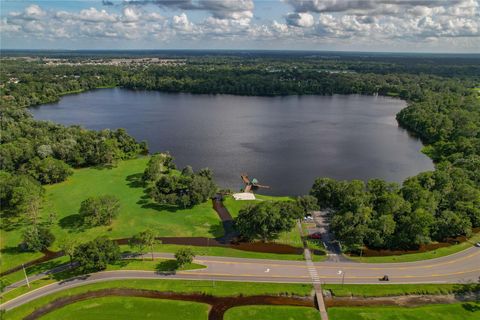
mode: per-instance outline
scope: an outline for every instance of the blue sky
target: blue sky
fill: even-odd
[[[269,49],[427,52],[480,52],[480,0],[222,0],[71,0],[59,1],[43,0],[39,1],[1,0],[0,27],[2,48],[44,49]]]

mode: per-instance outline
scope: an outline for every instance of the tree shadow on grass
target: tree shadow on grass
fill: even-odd
[[[166,260],[162,261],[156,265],[155,270],[158,273],[175,273],[178,268],[179,268],[178,264],[176,260]]]
[[[150,203],[151,202],[151,198],[147,193],[146,191],[145,194],[141,196],[139,201],[137,201],[137,205],[138,204],[142,206]]]
[[[66,216],[59,220],[59,224],[63,229],[67,229],[71,231],[75,231],[77,232],[84,231],[86,228],[84,224],[83,218],[78,214],[71,214],[73,215]]]
[[[227,227],[227,229],[224,228],[225,226],[223,222],[220,222],[220,223],[213,225],[211,225],[209,229],[209,233],[215,238],[222,238],[230,232],[233,232],[233,228]]]
[[[43,263],[34,265],[27,268],[29,274],[36,274],[43,271],[47,271],[47,274],[49,270],[65,265],[65,262],[61,261],[48,261]]]
[[[94,169],[99,170],[109,170],[113,169],[117,167],[117,162],[110,164],[100,164],[93,166]]]
[[[57,273],[52,275],[53,279],[54,279],[60,282],[61,284],[70,282],[78,280],[86,280],[92,275],[88,274],[81,274],[81,271],[78,269],[72,269],[66,271]]]
[[[145,187],[145,184],[143,180],[142,179],[143,174],[141,173],[135,173],[137,174],[133,174],[126,177],[127,185],[132,188],[141,188]]]
[[[149,201],[141,205],[142,208],[152,209],[158,211],[178,212],[179,208],[175,206],[170,205],[160,204],[153,202]]]
[[[178,206],[166,204],[160,204],[153,201],[150,195],[150,188],[144,188],[144,193],[136,203],[142,207],[140,208],[148,209],[152,209],[158,211],[162,211],[175,212],[179,210]],[[145,187],[141,178],[142,174],[135,174],[127,177],[127,181],[129,180],[133,181],[128,185],[134,187]],[[133,182],[135,179],[139,179],[140,182]],[[141,182],[141,186],[140,185]]]
[[[117,266],[121,268],[128,266],[128,265],[131,261],[127,259],[122,259],[117,261],[112,264],[113,266]]]
[[[7,254],[12,255],[17,254],[24,253],[27,251],[23,251],[19,246],[11,246],[1,249],[0,252],[2,254]]]

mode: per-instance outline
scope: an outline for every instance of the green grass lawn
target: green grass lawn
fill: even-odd
[[[224,316],[224,320],[242,320],[246,319],[265,320],[320,320],[320,316],[319,311],[313,308],[286,306],[244,306],[240,307],[235,307],[228,310],[227,311]]]
[[[334,320],[476,320],[480,319],[480,303],[458,303],[447,305],[432,305],[408,308],[409,307],[333,307],[328,309],[329,319]]]
[[[157,280],[147,279],[149,280],[122,280],[103,282],[85,285],[54,293],[40,298],[12,310],[6,313],[7,319],[21,319],[37,308],[46,304],[58,298],[68,296],[74,295],[85,292],[111,288],[128,288],[193,293],[211,294],[217,296],[256,295],[269,294],[273,295],[278,294],[285,294],[307,296],[311,294],[312,286],[307,284],[262,283],[234,282],[193,280],[189,281],[185,280],[165,280],[161,279]]]
[[[403,262],[409,262],[432,259],[441,257],[456,253],[469,248],[475,244],[475,243],[480,241],[480,232],[471,237],[468,241],[463,242],[457,245],[454,245],[425,252],[391,256],[371,257],[363,257],[347,256],[351,259],[359,262],[372,263],[380,263]]]
[[[241,250],[225,247],[220,247],[192,246],[176,245],[164,244],[158,244],[154,246],[155,252],[174,253],[181,248],[190,248],[194,252],[196,256],[214,256],[233,257],[242,258],[263,259],[286,260],[292,260],[303,261],[303,255],[299,254],[284,254],[268,253],[248,251]],[[126,245],[122,245],[121,248],[124,252],[131,252],[131,248]]]
[[[389,296],[408,295],[438,295],[464,292],[478,290],[480,289],[480,285],[476,284],[347,284],[342,286],[341,284],[326,284],[321,287],[325,290],[330,290],[334,296],[341,297],[350,296],[373,297]]]
[[[208,319],[209,305],[195,302],[180,301],[133,297],[103,297],[86,300],[74,303],[53,311],[40,318],[44,320],[71,319],[73,315],[76,320],[131,320],[152,319],[175,320],[179,319],[200,320],[204,320]]]
[[[269,196],[265,195],[255,194],[256,200],[236,200],[231,196],[226,196],[223,201],[224,206],[226,207],[232,216],[234,218],[238,216],[240,210],[245,206],[249,204],[253,204],[257,203],[261,201],[290,201],[294,199],[294,198],[286,196]]]
[[[22,264],[23,263],[42,257],[44,255],[40,252],[23,252],[18,248],[18,244],[22,243],[22,234],[20,229],[15,229],[11,231],[7,231],[2,229],[0,232],[0,272],[4,271]],[[4,220],[0,220],[0,224],[4,225]]]
[[[160,236],[197,236],[214,237],[223,235],[223,229],[219,219],[210,202],[203,203],[190,209],[182,210],[155,204],[144,194],[144,188],[140,185],[139,180],[148,161],[148,157],[119,162],[116,168],[110,169],[87,168],[75,170],[74,175],[64,182],[46,187],[46,194],[41,215],[46,216],[51,212],[56,212],[59,222],[53,226],[52,230],[57,239],[51,249],[57,250],[59,242],[68,237],[75,238],[82,242],[104,234],[110,238],[124,238],[149,228],[154,230]],[[79,220],[78,212],[82,201],[91,196],[99,196],[105,194],[112,194],[119,198],[121,204],[120,213],[111,226],[104,226],[89,228],[84,228],[78,224]],[[1,231],[2,250],[1,269],[5,270],[41,256],[41,253],[20,253],[17,248],[21,240],[21,233],[24,226],[20,225],[10,231]]]
[[[206,267],[200,264],[193,263],[187,264],[179,268],[177,266],[176,260],[170,259],[156,259],[152,260],[147,258],[143,260],[139,259],[127,259],[121,260],[113,264],[108,265],[107,271],[114,270],[137,270],[156,271],[160,272],[169,271],[180,270],[178,271],[187,270],[201,269]]]
[[[52,269],[65,263],[69,261],[69,258],[65,256],[58,258],[39,264],[26,268],[26,272],[29,277],[48,270]],[[4,282],[4,284],[8,285],[24,279],[25,275],[23,270],[19,270],[19,271],[12,273],[1,278]]]

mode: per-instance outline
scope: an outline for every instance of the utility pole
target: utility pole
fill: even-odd
[[[28,288],[30,288],[30,286],[28,278],[25,267],[24,268],[24,264],[22,264],[22,266],[24,273],[26,281]]]

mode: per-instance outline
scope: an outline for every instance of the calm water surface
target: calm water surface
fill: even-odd
[[[147,141],[151,152],[170,151],[174,156],[179,167],[189,164],[198,169],[208,166],[214,170],[216,179],[221,186],[237,190],[242,186],[239,175],[244,172],[272,187],[267,193],[279,195],[297,195],[307,193],[315,178],[324,176],[339,179],[370,179],[375,177],[399,182],[407,177],[433,168],[432,161],[420,152],[422,146],[419,140],[412,137],[397,125],[395,114],[407,105],[404,101],[382,97],[350,95],[320,96],[254,97],[219,95],[170,94],[152,91],[132,91],[124,89],[104,89],[63,97],[60,102],[30,109],[37,119],[50,120],[67,125],[79,124],[91,129],[124,128],[137,139]]]

